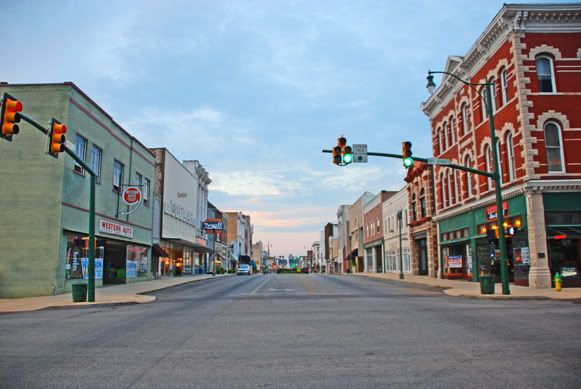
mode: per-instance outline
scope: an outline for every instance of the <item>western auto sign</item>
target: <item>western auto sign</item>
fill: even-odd
[[[140,189],[137,187],[133,186],[129,186],[124,190],[122,194],[123,200],[127,205],[136,205],[140,203],[142,198],[142,194]]]
[[[100,232],[129,238],[133,238],[133,228],[128,226],[104,219],[100,220],[99,230]]]
[[[492,220],[497,218],[497,209],[496,205],[494,205],[486,208],[486,216],[488,220]],[[509,209],[508,206],[508,201],[507,203],[506,201],[502,203],[503,212],[503,216],[509,215],[508,214]]]
[[[222,221],[219,219],[208,219],[202,223],[202,229],[208,233],[213,233],[222,231],[224,226]]]

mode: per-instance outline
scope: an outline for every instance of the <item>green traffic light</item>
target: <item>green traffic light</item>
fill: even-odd
[[[344,154],[343,157],[343,162],[345,165],[348,164],[352,163],[353,159],[353,154]]]
[[[404,158],[403,163],[404,167],[408,168],[412,166],[414,162],[413,158],[411,157],[406,157],[408,158]]]

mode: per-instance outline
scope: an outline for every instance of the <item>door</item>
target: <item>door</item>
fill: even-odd
[[[427,239],[421,239],[416,242],[418,250],[419,258],[419,275],[428,275],[428,267],[427,244]]]

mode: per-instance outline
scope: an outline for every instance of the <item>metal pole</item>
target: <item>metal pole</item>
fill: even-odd
[[[399,227],[399,264],[400,270],[399,279],[404,279],[403,268],[403,263],[402,242],[402,229],[403,219],[402,210],[399,210],[397,214]]]
[[[489,122],[491,139],[491,143],[494,165],[494,176],[496,201],[497,215],[497,222],[499,237],[500,261],[501,272],[502,290],[502,295],[509,295],[510,293],[508,275],[506,251],[506,244],[504,224],[503,206],[502,201],[501,182],[498,155],[496,145],[497,139],[495,134],[494,119],[494,113],[492,109],[492,98],[491,83],[487,82],[486,85],[487,103],[487,107],[486,107],[489,118]]]
[[[88,279],[88,302],[95,302],[95,183],[96,179],[94,174],[90,174],[90,193],[89,216],[89,246]]]

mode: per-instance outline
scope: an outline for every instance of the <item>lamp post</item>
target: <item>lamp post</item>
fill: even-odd
[[[487,80],[483,83],[473,83],[466,81],[451,73],[443,71],[428,71],[427,78],[428,82],[426,86],[430,94],[433,94],[436,88],[436,85],[433,80],[433,74],[446,74],[471,87],[482,97],[479,91],[474,88],[474,86],[484,86],[486,89],[486,110],[489,120],[489,124],[494,167],[493,176],[492,178],[495,183],[495,188],[497,215],[497,223],[499,234],[500,263],[501,271],[502,291],[503,295],[510,295],[506,253],[506,243],[504,225],[504,219],[502,201],[501,182],[498,156],[496,144],[497,140],[495,133],[494,120],[494,113],[492,107],[492,93],[491,89],[494,85]]]
[[[403,263],[402,242],[402,231],[403,213],[401,209],[397,212],[398,225],[399,227],[399,269],[400,267],[399,279],[404,279],[403,267]]]

